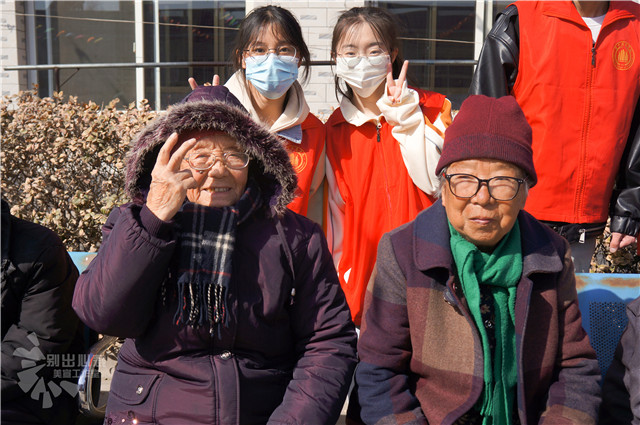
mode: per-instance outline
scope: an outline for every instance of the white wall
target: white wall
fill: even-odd
[[[14,0],[0,0],[0,68],[9,65],[26,64],[26,49],[24,21],[21,16],[16,16],[16,5]],[[27,75],[26,71],[7,71],[0,69],[0,95],[4,96],[17,93],[20,89],[20,87],[25,88],[27,83],[26,77]],[[23,13],[23,9],[17,12]]]

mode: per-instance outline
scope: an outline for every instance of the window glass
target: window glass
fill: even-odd
[[[34,1],[35,23],[35,41],[37,64],[73,64],[134,62],[134,3],[130,1],[102,1],[89,0],[85,1]],[[77,96],[79,101],[86,102],[91,100],[97,103],[108,102],[117,97],[124,105],[135,100],[135,70],[131,68],[100,68],[96,69],[62,69],[58,71],[38,71],[39,96],[47,96],[58,87],[67,95]]]
[[[104,0],[66,1],[33,1],[35,32],[27,36],[34,39],[36,64],[58,64],[135,63],[136,48],[144,51],[143,61],[156,62],[155,22],[154,1],[144,0],[142,21],[143,37],[142,46],[136,46],[135,33],[135,3],[130,0]],[[167,1],[158,1],[159,47],[159,62],[225,62],[229,60],[238,27],[245,14],[245,1]],[[59,88],[67,95],[77,96],[80,102],[106,103],[115,98],[120,98],[120,107],[136,100],[136,68],[132,67],[113,68],[44,70],[38,72],[37,79],[40,96],[47,96]],[[181,99],[189,90],[187,79],[192,75],[200,85],[211,80],[214,74],[219,74],[223,83],[232,74],[232,67],[223,65],[219,66],[177,67],[168,65],[160,68],[160,105],[163,109]],[[155,106],[156,90],[156,71],[147,67],[144,71],[144,97]]]
[[[171,2],[162,0],[159,4],[159,56],[161,62],[222,62],[229,61],[238,27],[245,14],[245,1],[181,1]],[[214,74],[220,75],[222,84],[230,77],[233,71],[231,66],[204,67],[163,67],[160,71],[160,102],[163,109],[183,98],[189,90],[188,78],[193,76],[199,84],[210,82]],[[154,37],[154,3],[148,0],[143,2],[144,18],[145,62],[155,62]],[[155,89],[156,73],[154,69],[150,68],[145,71],[145,95],[152,105],[155,104]]]
[[[387,9],[396,15],[400,23],[402,43],[402,52],[404,59],[410,60],[409,71],[410,83],[424,89],[439,92],[446,95],[452,102],[454,108],[458,109],[461,102],[466,98],[474,69],[473,65],[431,64],[425,61],[440,60],[444,61],[457,60],[474,60],[475,20],[475,1],[376,1],[376,5]]]

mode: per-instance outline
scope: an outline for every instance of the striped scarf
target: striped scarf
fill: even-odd
[[[188,201],[183,205],[177,218],[180,228],[178,241],[179,259],[177,279],[178,299],[178,307],[174,318],[175,324],[182,323],[196,328],[208,325],[211,336],[217,323],[228,327],[228,316],[227,295],[231,280],[232,262],[237,226],[252,214],[261,204],[261,193],[257,184],[250,180],[244,193],[238,202],[232,206],[219,208],[202,206]]]

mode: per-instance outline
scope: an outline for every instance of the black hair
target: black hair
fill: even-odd
[[[307,81],[309,76],[310,52],[304,40],[300,26],[297,20],[289,10],[278,6],[269,5],[254,9],[245,17],[240,26],[235,41],[235,47],[233,51],[232,61],[236,70],[241,70],[244,77],[245,71],[242,67],[243,52],[254,42],[260,37],[261,33],[270,27],[275,37],[281,38],[295,47],[298,55],[300,56],[300,64],[304,67],[303,76],[303,81]]]
[[[400,45],[398,39],[398,25],[397,20],[393,14],[384,9],[376,7],[355,7],[342,13],[339,18],[334,28],[332,37],[331,50],[331,56],[335,60],[337,56],[337,50],[339,42],[351,31],[361,25],[366,24],[370,26],[376,37],[391,55],[394,50],[397,54],[395,59],[392,63],[392,71],[394,78],[398,77],[404,62],[400,50]],[[340,94],[353,101],[354,95],[353,90],[346,84],[341,88],[339,76],[334,76],[336,97],[339,98]]]

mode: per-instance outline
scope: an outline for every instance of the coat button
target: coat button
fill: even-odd
[[[141,395],[144,389],[142,385],[139,385],[136,390],[136,394],[140,395],[140,393]]]
[[[232,354],[231,353],[230,351],[224,351],[220,356],[221,359],[226,360],[230,358]]]

